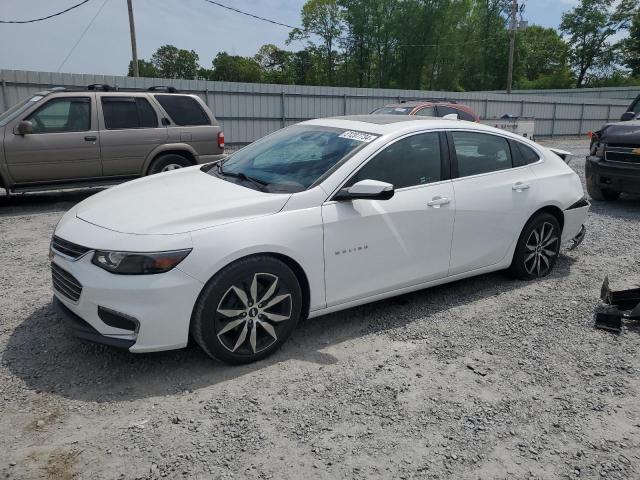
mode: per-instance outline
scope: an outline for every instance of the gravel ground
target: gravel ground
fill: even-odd
[[[454,479],[529,478],[640,478],[640,328],[631,325],[619,336],[593,329],[592,314],[605,272],[621,287],[640,282],[640,198],[626,196],[612,204],[594,204],[587,221],[588,235],[579,250],[563,252],[553,274],[541,281],[528,283],[510,280],[500,273],[468,279],[304,322],[278,354],[256,364],[236,368],[214,363],[195,347],[173,352],[134,355],[72,339],[65,324],[52,312],[47,248],[54,225],[65,211],[89,193],[0,198],[0,287],[0,475],[7,478],[96,479],[127,478],[450,478]],[[573,167],[583,176],[586,141],[565,139],[545,142],[577,153]]]

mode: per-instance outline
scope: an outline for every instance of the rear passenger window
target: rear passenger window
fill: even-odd
[[[515,141],[511,141],[512,148],[513,164],[514,167],[522,166],[530,164],[537,162],[540,158],[538,154],[534,150],[520,142]]]
[[[211,125],[210,119],[199,103],[191,97],[179,95],[171,94],[169,95],[155,95],[155,97],[169,115],[175,124],[183,126]]]
[[[470,114],[463,110],[456,109],[458,116],[458,118],[462,120],[475,122],[475,118]]]
[[[506,139],[499,136],[481,133],[469,132],[456,131],[452,132],[457,160],[458,170],[458,175],[461,177],[474,175],[507,169],[512,167],[511,155],[509,145]]]
[[[139,97],[102,97],[101,101],[103,110],[105,125],[106,129],[123,129],[146,128],[153,128],[158,126],[157,116],[153,108],[145,98]]]
[[[441,157],[439,137],[438,133],[425,133],[411,136],[398,141],[387,147],[373,158],[352,177],[346,186],[350,186],[359,181],[367,179],[382,181],[392,184],[395,189],[434,182],[442,180],[441,165]]]

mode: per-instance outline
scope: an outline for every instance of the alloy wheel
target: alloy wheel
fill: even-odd
[[[164,172],[175,170],[178,169],[183,168],[183,166],[179,164],[175,163],[172,163],[165,166],[159,171]]]
[[[216,309],[214,321],[216,334],[221,344],[229,351],[237,354],[254,355],[268,348],[278,340],[281,328],[291,319],[292,311],[292,297],[290,292],[278,276],[268,273],[255,273],[252,278],[247,279],[239,284],[230,286],[222,297]]]
[[[559,238],[556,234],[554,226],[548,222],[544,222],[532,230],[525,244],[526,252],[524,259],[525,270],[531,275],[540,277],[546,275],[549,271],[552,265],[552,259],[557,255],[559,243]]]

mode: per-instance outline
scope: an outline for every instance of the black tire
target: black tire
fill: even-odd
[[[175,168],[182,168],[187,167],[192,165],[191,161],[185,157],[181,155],[177,154],[163,154],[153,160],[147,171],[147,175],[150,175],[160,173],[169,169],[173,169],[172,166]]]
[[[516,278],[523,280],[529,280],[546,276],[552,271],[559,254],[561,239],[561,229],[558,220],[551,214],[542,212],[531,218],[524,227],[517,243],[509,273]]]
[[[258,255],[239,260],[224,268],[206,284],[195,305],[190,328],[191,336],[210,357],[231,364],[245,364],[263,359],[281,347],[296,327],[302,313],[302,291],[296,275],[286,264],[272,256],[264,255]],[[238,290],[244,291],[245,300],[238,294]],[[255,293],[252,287],[255,280]]]

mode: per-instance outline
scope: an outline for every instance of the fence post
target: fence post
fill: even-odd
[[[343,96],[343,115],[347,116],[347,95],[346,92]]]
[[[6,88],[6,80],[2,79],[1,83],[2,95],[3,107],[2,111],[6,111],[9,108],[7,99]]]
[[[557,103],[554,102],[553,107],[552,119],[551,134],[551,138],[553,138],[555,133],[556,115],[557,107]]]
[[[607,114],[606,123],[608,123],[610,119],[611,106],[609,103],[607,110]]]
[[[286,94],[284,90],[282,90],[281,95],[281,127],[284,128],[286,124],[286,120],[285,101],[285,96]]]
[[[209,110],[215,111],[215,109],[211,106],[210,101],[209,92],[208,88],[205,88],[205,101],[206,105],[211,109]]]
[[[585,110],[585,106],[584,102],[581,106],[580,118],[579,123],[578,135],[582,135],[583,126],[584,114]]]
[[[484,114],[483,116],[485,119],[488,118],[488,98],[485,98],[484,101]]]
[[[520,117],[524,117],[525,101],[523,100],[521,100],[521,106],[520,113]]]

